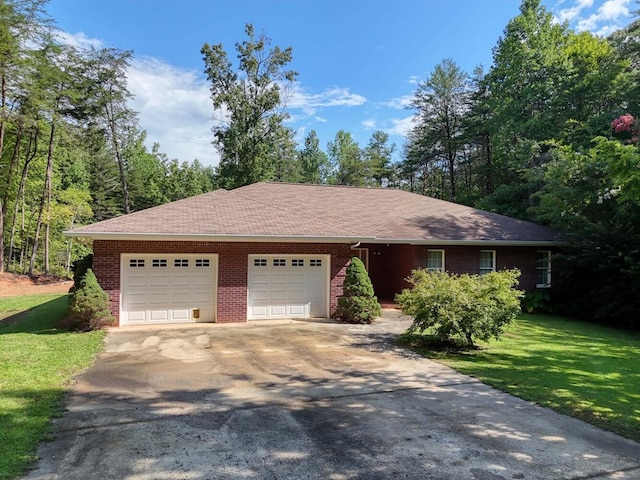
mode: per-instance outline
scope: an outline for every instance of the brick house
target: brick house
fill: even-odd
[[[558,232],[539,225],[404,191],[391,189],[269,183],[258,183],[229,191],[219,190],[75,229],[65,233],[70,236],[90,238],[93,242],[93,268],[101,285],[110,297],[112,311],[121,325],[190,322],[241,322],[271,318],[329,317],[336,307],[347,265],[353,256],[361,257],[367,267],[378,298],[390,301],[406,284],[405,279],[413,269],[426,267],[456,273],[481,273],[513,267],[521,269],[520,287],[528,291],[551,286],[551,252],[558,244]]]

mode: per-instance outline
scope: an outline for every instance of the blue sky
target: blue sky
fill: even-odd
[[[375,130],[385,130],[396,145],[398,159],[411,118],[411,111],[404,108],[419,82],[426,79],[436,64],[449,57],[469,73],[479,64],[489,67],[492,61],[492,50],[510,19],[518,14],[520,0],[183,0],[179,2],[152,0],[50,0],[47,9],[68,42],[83,46],[114,47],[135,52],[128,76],[129,89],[135,96],[131,106],[139,113],[141,127],[148,131],[148,143],[158,142],[163,152],[182,161],[198,159],[205,164],[214,166],[219,158],[212,142],[211,126],[221,114],[213,111],[200,52],[203,43],[223,44],[231,58],[235,59],[234,44],[245,39],[244,25],[252,22],[257,32],[264,31],[272,40],[272,46],[293,47],[292,68],[299,72],[298,80],[287,103],[291,119],[288,124],[295,132],[300,144],[309,130],[318,132],[323,150],[338,130],[347,130],[363,148]],[[543,4],[561,21],[568,21],[574,28],[604,35],[631,22],[635,18],[631,12],[639,7],[634,0],[543,0]]]

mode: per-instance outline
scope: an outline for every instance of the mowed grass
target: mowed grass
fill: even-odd
[[[50,434],[50,418],[61,414],[61,400],[72,378],[89,366],[102,345],[104,332],[75,333],[59,329],[57,324],[67,311],[68,295],[34,295],[0,299],[0,479],[12,478],[25,470],[35,459],[36,444]]]
[[[466,374],[476,377],[485,383],[524,399],[569,415],[640,442],[640,334],[548,315],[522,315],[506,332],[501,339],[479,344],[479,349],[461,353],[441,352],[425,346],[419,336],[404,334],[401,340],[423,354]]]

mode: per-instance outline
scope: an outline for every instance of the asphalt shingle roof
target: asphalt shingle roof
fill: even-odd
[[[164,236],[259,237],[277,237],[282,238],[305,237],[318,238],[343,237],[366,241],[402,240],[408,242],[468,242],[489,241],[522,243],[553,242],[558,240],[558,233],[551,229],[532,223],[400,190],[393,189],[274,183],[259,183],[231,190],[219,190],[89,225],[70,231],[69,235],[90,237],[150,235]]]

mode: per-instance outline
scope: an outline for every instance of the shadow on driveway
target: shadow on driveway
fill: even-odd
[[[304,479],[455,479],[459,480],[640,478],[640,445],[505,394],[396,346],[392,340],[409,324],[406,318],[388,313],[384,321],[369,326],[297,321],[225,326],[205,325],[187,328],[121,329],[109,332],[106,350],[78,381],[67,400],[67,415],[55,421],[57,438],[39,448],[40,461],[26,478],[33,479]]]

